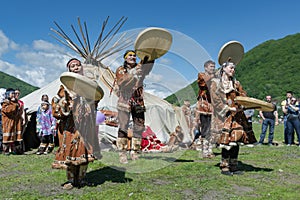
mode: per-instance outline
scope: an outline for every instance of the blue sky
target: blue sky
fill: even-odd
[[[76,26],[78,16],[82,22],[86,21],[91,40],[94,41],[100,32],[102,21],[110,15],[110,24],[114,24],[122,16],[129,17],[121,31],[125,31],[153,26],[166,28],[174,34],[174,41],[171,52],[157,60],[153,74],[147,79],[157,83],[166,79],[169,84],[164,83],[162,88],[168,88],[170,93],[195,80],[197,76],[197,72],[203,70],[203,62],[208,59],[216,61],[220,47],[225,43],[231,40],[239,40],[243,45],[246,52],[259,44],[268,40],[282,38],[288,35],[300,32],[300,2],[289,0],[282,1],[262,0],[243,1],[233,0],[216,0],[204,1],[200,0],[172,1],[155,0],[147,1],[110,1],[88,0],[83,1],[73,0],[10,0],[1,2],[0,23],[0,70],[4,72],[15,76],[31,84],[41,87],[59,77],[59,74],[65,70],[66,57],[59,52],[70,51],[50,36],[51,32],[50,28],[56,28],[53,22],[56,21],[68,34],[72,35],[71,24]],[[160,96],[166,95],[166,90],[162,90]],[[186,39],[177,40],[182,36]],[[179,45],[182,49],[178,50]]]

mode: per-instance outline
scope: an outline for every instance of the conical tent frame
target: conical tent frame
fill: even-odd
[[[75,52],[80,56],[85,59],[85,63],[90,64],[95,64],[102,67],[105,65],[98,64],[104,59],[110,56],[127,48],[133,44],[132,36],[126,37],[126,33],[124,33],[117,38],[116,37],[117,34],[126,21],[127,20],[124,16],[120,18],[116,24],[110,29],[105,33],[106,28],[108,24],[109,15],[104,21],[99,35],[91,50],[91,46],[86,21],[82,24],[79,16],[77,20],[79,31],[72,25],[71,26],[73,32],[77,40],[78,44],[75,43],[61,27],[58,23],[54,21],[54,23],[58,30],[51,28],[51,31],[55,33],[55,35],[50,35],[54,38],[59,42],[70,49]],[[116,40],[112,45],[111,43],[116,38]],[[111,48],[107,48],[110,44]],[[77,33],[80,32],[80,34]]]

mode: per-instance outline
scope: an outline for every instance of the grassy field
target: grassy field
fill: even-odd
[[[219,170],[220,150],[214,148],[214,152],[217,156],[213,159],[205,159],[199,158],[199,152],[192,150],[179,151],[167,154],[160,153],[144,154],[139,160],[123,165],[118,164],[118,157],[116,152],[103,152],[103,159],[90,164],[86,179],[93,185],[77,189],[77,188],[67,191],[61,189],[60,184],[64,183],[66,176],[64,170],[55,170],[50,167],[55,155],[35,155],[33,151],[21,156],[8,156],[0,155],[0,199],[205,199],[209,200],[224,199],[300,199],[300,148],[296,146],[287,147],[281,144],[283,139],[283,128],[281,124],[275,127],[275,141],[279,142],[278,146],[270,147],[266,145],[258,146],[252,148],[244,146],[240,148],[239,163],[240,170],[245,171],[244,175],[227,176],[221,175]],[[261,125],[257,124],[253,126],[258,139]]]

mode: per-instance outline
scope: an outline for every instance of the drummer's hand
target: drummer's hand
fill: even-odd
[[[231,107],[229,110],[232,112],[238,112],[243,111],[245,110],[241,107]]]
[[[141,76],[142,74],[142,66],[138,64],[136,67],[136,74],[137,76]]]
[[[228,109],[232,112],[237,112],[237,108],[235,107],[231,107]]]

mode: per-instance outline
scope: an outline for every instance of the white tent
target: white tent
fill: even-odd
[[[168,102],[146,92],[145,93],[145,104],[146,108],[145,119],[145,125],[150,126],[152,130],[156,133],[158,138],[163,142],[168,141],[170,133],[174,131],[176,126],[180,125],[183,129],[185,137],[184,138],[184,142],[190,142],[191,138],[189,134],[186,121],[183,113],[180,107],[173,106]],[[111,90],[114,80],[115,76],[113,72],[108,68],[95,66],[90,64],[83,64],[84,71],[84,75],[96,81],[103,90],[104,94],[98,105],[98,110],[106,109],[114,111],[117,111],[116,108],[118,98],[115,91]],[[59,79],[56,80],[24,97],[21,99],[24,103],[27,109],[27,113],[30,114],[37,111],[37,109],[41,102],[41,97],[43,94],[47,94],[51,100],[55,96],[58,90],[60,85],[62,84]],[[101,138],[105,138],[110,141],[113,141],[117,136],[117,132],[118,128],[110,126],[104,124],[99,126],[99,133]]]
[[[101,110],[104,108],[113,111],[117,111],[116,107],[118,98],[115,91],[112,90],[115,78],[115,74],[107,67],[102,65],[102,61],[114,54],[123,50],[132,45],[131,37],[134,37],[134,34],[127,38],[125,33],[117,36],[117,33],[127,19],[123,17],[105,34],[104,31],[108,21],[108,16],[102,26],[101,32],[92,49],[90,43],[88,35],[87,27],[82,25],[78,18],[78,24],[80,28],[80,34],[77,34],[75,30],[76,37],[80,44],[76,44],[62,29],[56,22],[57,29],[59,30],[51,29],[58,37],[53,37],[57,40],[77,53],[81,57],[85,59],[84,69],[84,75],[89,78],[96,81],[103,90],[104,92],[104,96],[98,104],[98,109]],[[182,127],[184,134],[184,142],[190,142],[191,138],[185,118],[181,108],[173,106],[167,102],[155,96],[145,92],[144,97],[146,109],[145,118],[145,125],[150,126],[157,136],[162,142],[168,141],[170,133],[175,131],[176,126],[179,125]],[[56,94],[61,84],[59,78],[51,83],[41,88],[22,98],[27,109],[28,107],[27,113],[34,113],[37,109],[40,103],[41,96],[46,93],[51,100]],[[114,140],[116,138],[118,128],[106,125],[100,125],[99,130],[100,138],[105,138],[110,141]],[[78,38],[81,33],[82,39]]]

